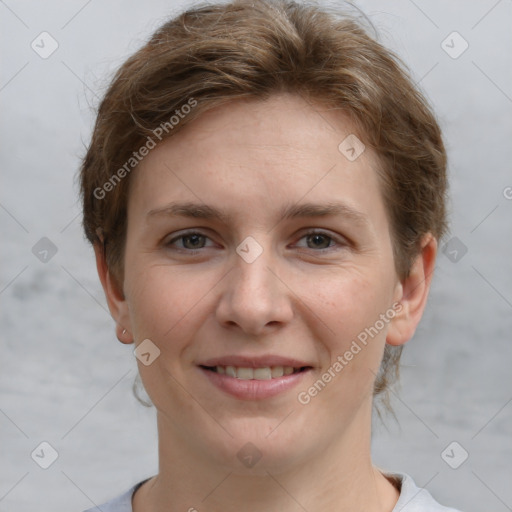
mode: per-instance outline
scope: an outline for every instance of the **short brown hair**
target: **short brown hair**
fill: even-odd
[[[356,18],[311,4],[285,0],[234,0],[227,3],[203,4],[185,11],[159,28],[145,45],[126,61],[116,73],[99,107],[91,142],[81,166],[81,195],[83,203],[83,224],[86,236],[92,244],[103,243],[107,264],[117,284],[122,290],[124,249],[127,226],[127,208],[130,167],[125,166],[136,150],[153,138],[158,127],[167,127],[162,141],[206,111],[235,99],[246,98],[263,100],[278,92],[291,92],[349,115],[363,144],[377,152],[380,165],[378,172],[390,223],[396,272],[400,278],[407,277],[423,236],[430,231],[439,241],[447,229],[445,202],[447,193],[446,156],[439,126],[433,113],[398,58],[368,34],[364,24]],[[382,393],[398,376],[398,365],[402,347],[386,346],[380,372],[375,381],[374,396]],[[181,110],[192,98],[196,105],[174,125],[169,119],[172,114]]]

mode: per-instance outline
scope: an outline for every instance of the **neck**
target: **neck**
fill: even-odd
[[[331,443],[324,451],[317,450],[313,455],[304,457],[287,469],[261,466],[257,474],[242,474],[233,468],[221,466],[211,459],[187,448],[186,440],[177,440],[168,420],[158,413],[159,449],[159,473],[140,488],[135,494],[133,500],[133,512],[181,511],[222,512],[240,511],[253,512],[264,510],[278,510],[285,512],[353,511],[355,508],[369,512],[391,512],[399,496],[398,490],[371,464],[370,445],[371,406],[369,411],[362,411],[363,416],[370,415],[352,423],[336,443]],[[361,424],[369,427],[361,429]]]

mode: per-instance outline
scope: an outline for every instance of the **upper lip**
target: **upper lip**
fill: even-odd
[[[238,367],[257,368],[277,366],[300,368],[313,366],[306,362],[295,359],[275,355],[253,356],[238,356],[233,355],[229,356],[225,356],[207,359],[199,364],[199,366],[213,367],[220,366],[231,366]]]

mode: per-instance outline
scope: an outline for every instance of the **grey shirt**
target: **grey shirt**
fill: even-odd
[[[400,491],[400,497],[392,512],[461,512],[456,509],[442,506],[435,500],[427,490],[418,487],[410,476],[404,473],[392,473],[386,472],[385,475],[396,481]],[[136,484],[121,495],[97,507],[91,508],[83,512],[133,512],[132,505],[132,497],[134,493],[149,478]]]

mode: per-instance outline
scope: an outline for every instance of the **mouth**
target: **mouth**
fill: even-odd
[[[213,387],[208,388],[208,393],[215,388],[225,396],[228,395],[239,400],[258,401],[269,399],[277,395],[281,395],[295,387],[313,371],[314,367],[286,359],[286,365],[283,360],[271,361],[275,364],[265,364],[261,361],[238,359],[240,366],[234,364],[234,361],[214,361],[203,364],[197,365],[198,369]]]
[[[205,370],[221,375],[242,380],[257,380],[261,381],[268,380],[279,379],[285,376],[291,375],[304,372],[313,368],[310,366],[302,366],[298,367],[288,366],[275,366],[253,367],[238,367],[229,365],[225,366],[221,365],[213,366],[198,365]]]

